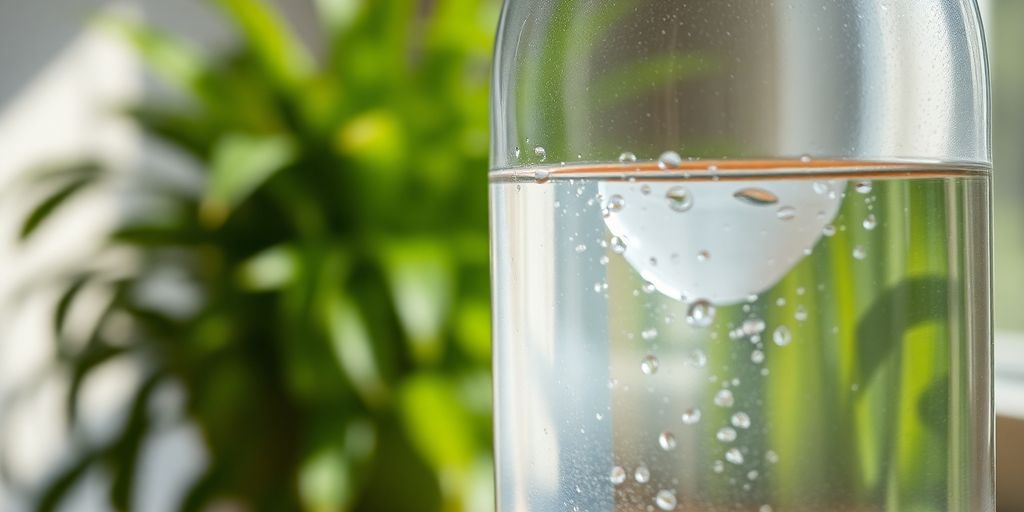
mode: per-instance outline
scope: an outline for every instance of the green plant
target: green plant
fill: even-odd
[[[150,174],[135,176],[135,194],[149,206],[112,233],[104,250],[130,250],[139,265],[115,273],[83,263],[76,276],[57,276],[62,292],[52,318],[58,340],[59,370],[70,377],[67,404],[72,430],[77,426],[79,391],[95,370],[117,359],[130,358],[146,369],[123,426],[109,442],[81,447],[81,454],[40,493],[39,510],[52,510],[91,467],[105,467],[111,475],[110,501],[117,510],[131,509],[141,443],[151,431],[150,399],[163,382],[174,381],[185,390],[188,414],[205,440],[211,464],[189,491],[181,509],[194,510],[224,499],[252,510],[474,510],[490,501],[489,297],[486,229],[487,69],[498,4],[489,0],[381,1],[317,0],[328,44],[321,58],[312,55],[265,2],[250,0],[214,1],[238,31],[242,44],[230,54],[212,56],[168,34],[123,20],[104,22],[133,44],[154,72],[185,95],[186,103],[146,101],[130,112],[151,139],[189,157],[202,172],[199,192]],[[70,198],[90,186],[124,178],[92,165],[41,173],[34,185],[52,191],[26,219],[21,235],[29,238]],[[111,297],[93,331],[80,340],[65,328],[66,319],[85,290],[105,290]],[[168,282],[196,299],[186,308],[169,308],[150,293],[154,282]]]

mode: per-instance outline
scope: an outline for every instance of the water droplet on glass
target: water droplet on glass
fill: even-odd
[[[826,224],[822,230],[823,235],[827,237],[831,237],[835,235],[836,233],[836,229],[834,225],[830,224]]]
[[[622,210],[625,206],[625,199],[621,195],[615,194],[610,197],[605,207],[611,212],[618,212]]]
[[[630,152],[624,152],[620,154],[618,159],[620,163],[632,163],[637,161],[637,157],[634,153]]]
[[[642,330],[641,335],[642,339],[647,340],[645,341],[650,341],[654,339],[658,336],[658,332],[656,328],[648,328],[650,329]]]
[[[777,454],[773,450],[768,450],[765,454],[765,460],[771,464],[775,464],[779,462],[779,458]]]
[[[655,502],[660,509],[664,511],[670,511],[675,509],[677,505],[677,500],[674,494],[668,490],[661,490],[657,493]]]
[[[778,197],[773,193],[764,189],[758,188],[744,188],[734,193],[734,197],[746,203],[757,206],[765,206],[775,204],[778,202]]]
[[[744,456],[738,448],[730,448],[725,454],[725,459],[732,464],[739,465],[744,463]]]
[[[863,220],[863,225],[864,229],[869,230],[873,230],[877,225],[877,220],[874,214],[870,214]]]
[[[710,260],[711,256],[710,252],[706,250],[703,250],[698,252],[697,256],[697,260],[700,262],[705,262],[709,260]]]
[[[863,260],[867,258],[867,253],[864,247],[857,245],[853,250],[852,254],[855,259],[859,260]]]
[[[671,151],[667,151],[659,155],[658,164],[661,169],[674,169],[679,167],[682,162],[682,158],[677,152]]]
[[[796,209],[789,206],[785,206],[778,209],[776,214],[779,219],[784,220],[790,220],[796,217]]]
[[[615,485],[622,484],[625,480],[627,475],[625,469],[620,466],[614,466],[611,470],[609,477],[610,481]]]
[[[692,196],[687,188],[680,186],[670,188],[666,193],[666,198],[668,199],[670,208],[674,211],[679,212],[685,212],[691,209],[693,205],[693,200]]]
[[[623,240],[617,236],[613,236],[610,241],[610,246],[613,252],[617,254],[623,254],[626,250],[626,246]]]
[[[791,332],[788,327],[781,325],[775,328],[773,333],[772,338],[775,344],[781,347],[788,345],[792,341],[792,337]]]
[[[700,421],[702,414],[700,408],[690,408],[682,413],[681,419],[684,424],[691,425],[698,423]]]
[[[663,450],[668,451],[674,450],[677,446],[677,442],[675,436],[671,432],[665,431],[660,434],[658,440],[659,445]]]
[[[582,253],[586,251],[588,247],[584,244],[580,244],[575,247],[575,252],[578,253]]]
[[[742,429],[747,429],[750,427],[751,423],[750,417],[744,412],[738,412],[733,414],[731,418],[731,423],[734,427]]]
[[[731,391],[727,389],[722,389],[715,394],[714,401],[715,405],[722,407],[728,408],[733,406],[734,402],[734,397]]]
[[[808,314],[806,310],[803,306],[798,306],[795,311],[794,316],[797,321],[803,322],[808,318]]]
[[[854,187],[856,191],[861,194],[868,194],[872,192],[873,186],[871,181],[858,181]]]
[[[692,326],[700,328],[708,327],[713,323],[716,311],[714,306],[708,301],[703,299],[698,299],[692,303],[688,309],[687,322]]]
[[[644,466],[639,466],[634,473],[634,478],[636,482],[643,484],[649,482],[650,478],[650,474],[649,469]]]
[[[707,363],[707,355],[701,349],[696,349],[686,358],[686,363],[694,367],[699,368],[703,368]]]
[[[750,360],[755,364],[760,364],[764,362],[765,356],[764,352],[760,350],[755,350],[751,352]]]
[[[800,157],[800,161],[803,163],[809,163],[812,161],[812,157],[809,155],[805,154]]]
[[[736,432],[733,428],[729,427],[722,427],[716,434],[716,439],[721,442],[726,443],[730,443],[736,440],[737,436]]]
[[[712,468],[715,473],[719,473],[719,474],[723,472],[725,468],[723,461],[719,460],[715,460],[712,465]]]
[[[641,364],[641,368],[642,372],[646,375],[652,375],[656,373],[658,369],[659,365],[659,361],[656,357],[652,355],[648,355],[642,359]]]
[[[546,160],[547,156],[546,150],[543,146],[538,146],[534,148],[534,152],[535,156],[539,158],[542,162]]]

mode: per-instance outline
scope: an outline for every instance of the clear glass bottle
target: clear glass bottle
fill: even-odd
[[[734,0],[730,2],[623,0],[506,0],[495,55],[491,176],[497,495],[500,512],[695,510],[807,511],[994,511],[991,399],[989,84],[982,31],[974,0]]]

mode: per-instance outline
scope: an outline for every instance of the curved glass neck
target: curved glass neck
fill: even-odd
[[[816,158],[990,163],[989,95],[984,43],[974,0],[908,1],[739,0],[731,2],[654,2],[643,0],[508,0],[504,8],[496,51],[493,98],[492,168],[505,168],[547,163],[615,160],[622,152],[632,152],[644,161],[670,149],[690,158],[796,158],[804,154]]]

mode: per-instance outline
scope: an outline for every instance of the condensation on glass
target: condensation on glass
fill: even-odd
[[[695,510],[807,511],[994,511],[991,396],[989,87],[982,30],[974,1],[742,0],[716,2],[627,0],[506,0],[498,33],[492,96],[491,185],[497,505],[501,512]]]

